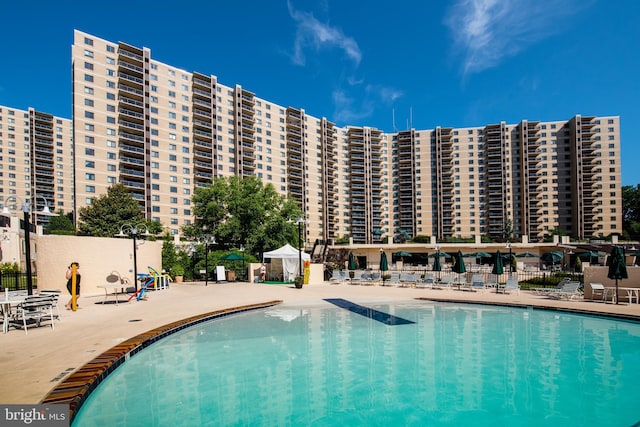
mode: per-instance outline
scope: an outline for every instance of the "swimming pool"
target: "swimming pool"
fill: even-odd
[[[443,425],[629,426],[640,421],[638,406],[640,375],[640,324],[543,310],[419,301],[362,303],[327,301],[315,305],[301,306],[285,305],[226,317],[185,329],[140,351],[106,378],[88,398],[73,421],[80,426],[144,425],[201,426],[240,425],[313,425],[317,426],[350,425]]]

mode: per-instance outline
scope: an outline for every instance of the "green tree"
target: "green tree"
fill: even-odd
[[[61,210],[57,211],[58,216],[54,216],[50,217],[48,222],[45,228],[49,234],[70,235],[75,234],[75,228],[73,224],[72,218],[73,214],[72,212],[66,214]]]
[[[195,223],[183,227],[182,231],[186,237],[198,239],[206,233],[213,235],[217,243],[213,246],[220,248],[238,248],[243,245],[247,253],[253,254],[259,258],[263,252],[275,249],[288,242],[295,246],[299,245],[297,224],[288,220],[294,220],[302,214],[296,202],[278,194],[271,183],[264,185],[258,177],[237,177],[216,177],[210,186],[197,188],[192,198]]]
[[[148,228],[149,233],[153,234],[157,234],[162,228],[161,224],[146,220],[139,204],[131,195],[122,184],[115,184],[107,189],[107,193],[92,199],[92,203],[88,206],[79,209],[79,213],[78,234],[100,237],[112,237],[120,232],[121,226],[125,224],[137,224],[144,223]]]
[[[622,217],[623,223],[622,223],[624,234],[631,238],[636,239],[640,237],[640,184],[634,187],[632,186],[622,186]]]

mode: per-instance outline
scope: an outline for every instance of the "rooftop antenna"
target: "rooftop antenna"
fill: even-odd
[[[392,121],[393,131],[396,132],[397,132],[397,129],[395,123],[395,108],[393,108],[392,111]]]
[[[410,126],[409,125],[409,130],[411,130],[413,125],[412,122],[412,107],[410,107],[410,118],[409,122]]]

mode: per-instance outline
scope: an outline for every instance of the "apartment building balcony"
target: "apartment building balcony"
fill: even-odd
[[[143,63],[144,58],[141,50],[132,46],[122,43],[120,43],[118,47],[118,54],[123,57],[129,58]]]
[[[119,159],[121,163],[121,164],[128,165],[136,165],[140,167],[144,167],[145,163],[145,162],[144,158],[140,157],[132,157],[121,154],[120,153]]]
[[[136,63],[129,62],[121,58],[118,62],[118,66],[119,70],[127,70],[131,71],[140,75],[144,74],[144,70],[142,66],[141,66],[137,64],[141,64],[138,62],[134,62]]]
[[[212,103],[201,99],[196,98],[192,98],[192,103],[200,106],[210,108],[212,107]]]
[[[120,179],[120,183],[122,183],[127,189],[132,190],[138,190],[137,193],[140,190],[144,190],[145,186],[145,182],[139,181],[128,180],[121,177]]]
[[[206,88],[198,88],[200,87],[194,85],[193,87],[192,85],[192,93],[193,95],[197,95],[205,99],[211,100],[213,97],[209,86],[206,86]]]
[[[255,100],[253,94],[249,95],[245,93],[243,93],[241,97],[241,101],[243,106],[251,107],[249,111],[253,111],[253,107],[255,106]]]
[[[212,115],[211,111],[206,110],[199,108],[193,108],[194,123],[198,121],[202,120],[203,123],[208,123],[208,127],[211,127],[211,121],[205,119],[211,119]],[[200,119],[200,120],[196,120],[196,119]]]
[[[137,108],[139,112],[144,112],[144,103],[141,96],[139,100],[133,98],[133,94],[127,92],[125,96],[121,94],[118,98],[119,105],[126,106],[130,108]]]
[[[126,118],[137,120],[143,122],[145,117],[144,118],[144,114],[139,111],[136,111],[126,108],[121,107],[117,109],[119,114],[128,117]]]
[[[119,126],[123,128],[125,128],[129,130],[134,130],[142,132],[144,132],[145,127],[144,125],[120,118],[118,121]]]
[[[145,175],[145,174],[144,170],[135,169],[131,168],[124,167],[122,164],[119,169],[119,172],[122,177],[131,178],[139,178],[143,179]]]
[[[142,102],[144,95],[144,91],[140,88],[136,88],[132,86],[124,84],[121,81],[118,85],[118,91],[120,91],[119,97],[118,101],[144,108],[144,104]],[[124,96],[126,93],[126,97]]]
[[[206,171],[209,170],[213,170],[213,165],[211,161],[208,161],[194,160],[193,164],[196,169],[198,170],[202,170]]]
[[[141,77],[125,72],[122,71],[118,73],[118,79],[126,81],[130,83],[135,83],[141,86],[144,84],[144,79]]]
[[[194,73],[192,77],[192,87],[197,87],[209,89],[212,85],[211,84],[211,80],[210,78],[203,75],[202,74]]]
[[[213,174],[209,172],[197,171],[196,169],[195,173],[195,177],[201,179],[207,180],[211,180],[213,178]]]
[[[37,174],[35,180],[36,186],[41,185],[45,186],[52,185],[54,184],[54,180],[52,171],[47,174]]]
[[[44,161],[37,161],[36,159],[35,163],[36,167],[42,171],[43,170],[53,170],[54,166],[52,161],[42,162]],[[45,158],[41,160],[52,160],[49,158]]]
[[[194,159],[212,159],[213,157],[212,153],[206,151],[195,149],[195,147],[193,151]]]
[[[43,156],[40,158],[48,159],[52,159],[53,155],[53,149],[51,145],[45,146],[46,145],[36,144],[34,146],[34,151],[37,157],[38,156]]]
[[[145,152],[144,148],[128,144],[122,141],[119,144],[119,151],[121,152],[138,155],[142,158],[144,157]]]

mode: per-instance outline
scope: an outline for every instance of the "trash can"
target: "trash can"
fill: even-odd
[[[226,280],[229,281],[235,281],[236,279],[236,275],[235,271],[231,270],[227,270],[226,273]]]

